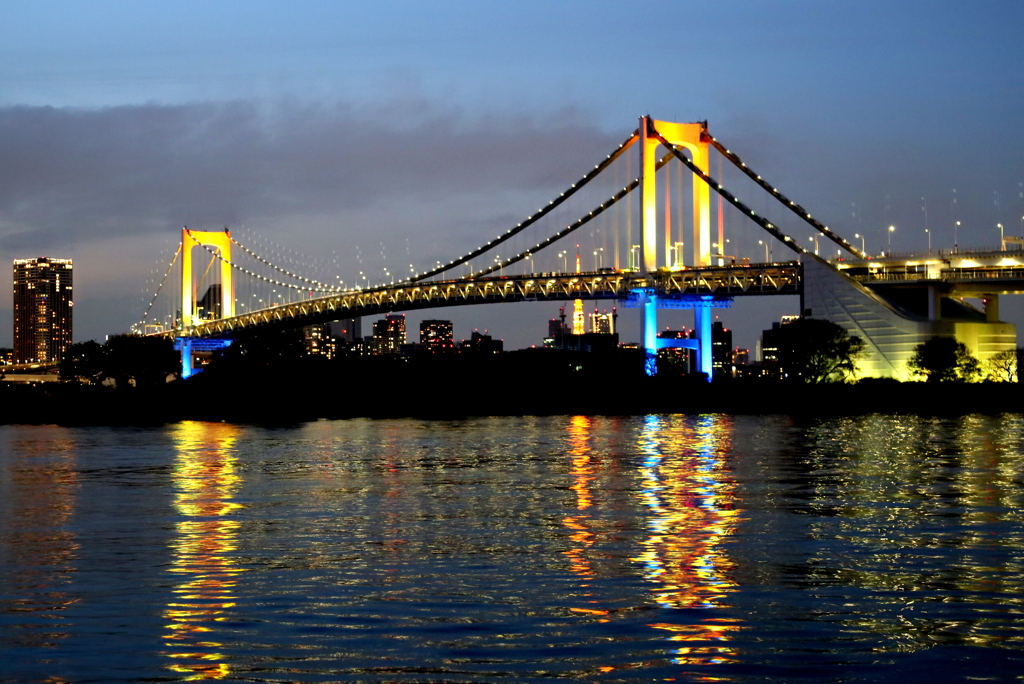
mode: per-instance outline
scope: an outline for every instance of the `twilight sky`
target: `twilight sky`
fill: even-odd
[[[205,229],[236,226],[305,254],[335,254],[343,278],[352,278],[352,251],[404,253],[429,265],[489,240],[556,195],[629,134],[641,114],[677,121],[708,120],[711,131],[773,183],[850,239],[861,231],[871,252],[886,248],[886,226],[897,225],[892,248],[901,251],[926,247],[924,200],[934,248],[953,246],[952,221],[961,219],[960,246],[998,245],[998,222],[1014,235],[1024,234],[1024,4],[1017,2],[831,2],[786,0],[729,2],[333,2],[61,2],[5,0],[0,5],[0,259],[70,255],[76,263],[75,340],[125,331],[143,312],[147,279],[185,224]],[[436,311],[455,320],[458,339],[485,327],[513,348],[539,343],[555,305],[522,304]],[[720,315],[750,348],[759,330],[798,305],[787,299],[740,303]],[[11,345],[10,297],[0,300],[0,345]],[[1002,306],[1005,318],[1024,325],[1024,304],[1011,299]],[[634,339],[636,325],[628,311],[620,321],[624,340]],[[668,314],[665,322],[689,323],[683,314]],[[791,234],[805,237],[805,229],[790,221]]]

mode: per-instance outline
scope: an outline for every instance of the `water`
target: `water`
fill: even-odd
[[[283,429],[192,422],[150,429],[0,426],[0,682],[101,682],[217,679],[258,682],[389,681],[541,681],[560,677],[586,681],[783,682],[1024,681],[1024,418],[1017,415],[947,419],[883,416],[800,422],[786,417],[687,416],[500,418],[442,422],[399,420],[322,421]]]

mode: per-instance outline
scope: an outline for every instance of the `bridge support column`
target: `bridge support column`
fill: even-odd
[[[225,348],[233,344],[231,339],[208,339],[181,337],[175,339],[174,348],[180,352],[181,358],[181,379],[186,379],[202,371],[202,368],[195,368],[194,357],[195,353],[214,352]]]
[[[927,287],[928,307],[928,321],[935,321],[941,319],[941,294],[938,287],[934,285],[930,285]]]
[[[990,323],[999,323],[999,295],[995,294],[989,294],[984,297],[985,305],[986,321]]]
[[[181,362],[181,379],[187,379],[194,374],[193,362],[192,339],[188,338],[177,338],[175,346],[180,350]]]
[[[641,322],[642,326],[641,335],[645,355],[644,368],[646,375],[653,376],[657,374],[657,299],[652,290],[639,290],[639,303],[641,311]]]
[[[713,374],[712,335],[712,326],[711,307],[707,305],[699,305],[694,307],[694,326],[699,345],[697,349],[697,371],[706,374],[708,381],[711,381]]]

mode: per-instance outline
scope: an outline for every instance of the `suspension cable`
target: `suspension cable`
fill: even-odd
[[[803,220],[844,249],[861,259],[866,259],[867,255],[846,240],[812,217],[810,213],[802,206],[789,199],[765,181],[753,171],[736,155],[719,143],[714,137],[708,136],[713,147],[734,164],[737,168]]]
[[[417,282],[459,266],[496,247],[519,233],[546,215],[573,195],[591,180],[602,172],[635,143],[639,136],[638,129],[612,153],[576,182],[545,206],[516,226],[483,246],[445,265],[433,268],[424,273],[414,275],[402,282]]]
[[[760,216],[728,191],[719,183],[691,161],[678,149],[659,133],[652,123],[648,134],[657,139],[678,159],[720,195],[736,207],[765,230],[778,239],[785,245],[799,254],[809,253],[791,238],[766,219]]]
[[[304,287],[290,283],[283,282],[275,280],[254,272],[229,260],[224,258],[223,255],[204,244],[194,237],[188,229],[185,229],[190,238],[198,245],[205,250],[233,268],[249,276],[268,283],[301,291],[327,292],[334,293],[345,291],[341,288],[334,288],[324,289]]]
[[[144,333],[145,322],[161,291],[164,284],[178,258],[181,253],[183,245],[180,241],[173,257],[150,302],[137,325],[137,329]]]
[[[229,234],[228,236],[230,241],[249,255],[261,263],[289,277],[304,283],[317,286],[316,291],[338,291],[340,288],[312,279],[306,278],[277,266],[240,243]]]
[[[470,274],[469,278],[485,275],[528,258],[581,227],[611,207],[638,187],[641,179],[635,179],[604,202],[572,224],[539,243],[529,250],[520,253],[504,261],[481,270]],[[669,153],[656,162],[655,171],[659,170],[673,158],[673,154]]]

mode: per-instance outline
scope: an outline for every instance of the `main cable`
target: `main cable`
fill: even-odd
[[[722,145],[713,137],[709,135],[710,144],[725,157],[731,161],[736,167],[761,187],[767,191],[787,208],[824,235],[850,253],[862,259],[868,258],[865,253],[812,217],[806,209],[788,198],[766,182],[746,165],[740,158]]]
[[[791,238],[766,219],[760,216],[728,191],[724,189],[722,185],[706,173],[684,155],[660,133],[652,123],[649,130],[649,135],[657,139],[678,159],[720,195],[740,210],[748,217],[792,250],[800,254],[809,253]]]
[[[417,274],[403,281],[411,283],[426,279],[461,265],[494,248],[516,235],[546,215],[569,198],[610,165],[636,142],[639,136],[639,130],[635,130],[629,138],[590,171],[545,206],[516,226],[472,252],[454,260],[445,265],[436,267],[421,274]]]

